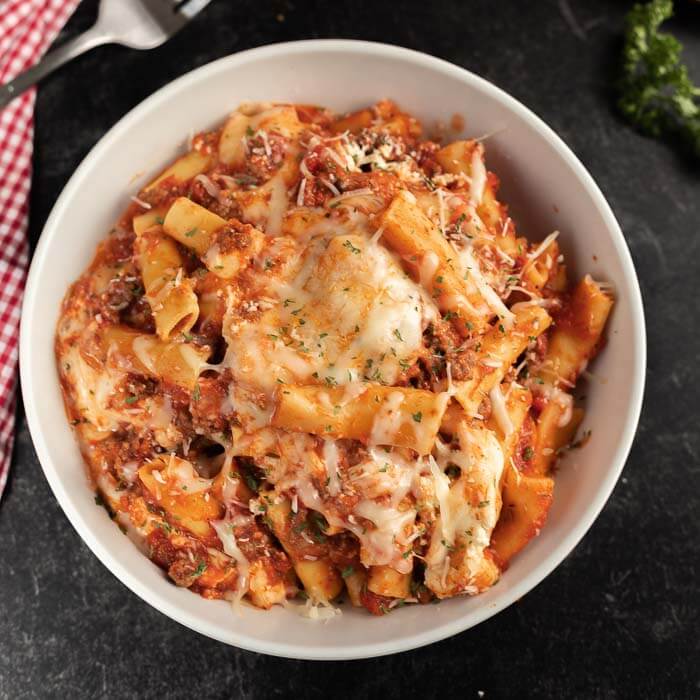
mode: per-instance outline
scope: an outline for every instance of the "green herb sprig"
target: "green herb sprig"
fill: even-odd
[[[675,37],[659,30],[661,24],[673,15],[673,0],[652,0],[648,3],[635,5],[627,15],[623,56],[623,63],[618,105],[623,115],[643,132],[655,137],[677,134],[689,143],[696,156],[700,158],[700,89],[694,85],[681,58],[682,45]]]

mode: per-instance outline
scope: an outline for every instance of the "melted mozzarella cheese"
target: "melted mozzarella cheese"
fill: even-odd
[[[279,175],[270,181],[270,197],[265,232],[270,235],[275,236],[280,234],[282,227],[282,222],[288,206],[288,200],[286,188],[284,182]]]
[[[569,424],[573,416],[573,396],[567,393],[558,387],[537,385],[536,390],[545,395],[550,400],[555,403],[561,408],[562,412],[557,422],[557,427],[564,427]]]
[[[415,527],[416,509],[405,501],[416,485],[423,470],[423,464],[420,460],[405,459],[395,452],[388,453],[375,449],[369,451],[369,458],[350,470],[350,483],[357,491],[365,496],[352,510],[355,523],[349,522],[344,526],[356,534],[361,544],[361,559],[364,566],[379,565],[388,565],[403,573],[412,571],[411,557],[406,555],[410,544],[416,536]],[[373,528],[358,527],[356,517],[364,518],[374,524]]]
[[[174,490],[183,494],[190,494],[210,490],[214,480],[201,478],[196,472],[191,462],[171,455],[166,468],[165,472],[169,489]],[[154,479],[158,472],[154,471]]]
[[[230,368],[238,384],[271,397],[280,383],[305,383],[354,384],[363,379],[393,383],[402,371],[402,365],[414,358],[422,347],[422,334],[429,321],[437,316],[437,309],[420,287],[406,276],[393,256],[380,245],[369,241],[366,235],[341,233],[335,236],[328,234],[296,243],[297,247],[282,275],[271,282],[266,278],[266,292],[278,302],[254,319],[242,319],[235,309],[230,309],[224,322],[224,335],[229,345],[223,365]],[[235,395],[232,400],[240,411]]]
[[[505,438],[509,437],[513,432],[514,428],[506,407],[505,400],[501,390],[500,385],[495,385],[489,393],[493,414],[499,427]]]
[[[153,349],[155,345],[155,339],[144,335],[135,337],[132,342],[132,348],[136,356],[148,371],[155,374],[156,372],[156,368],[153,353]]]
[[[497,315],[507,327],[511,326],[515,317],[512,311],[507,308],[493,288],[489,285],[482,272],[479,263],[473,254],[469,244],[458,249],[459,259],[467,274],[467,278],[475,285],[479,293],[493,313]]]
[[[358,536],[361,543],[361,557],[364,565],[387,565],[391,566],[401,573],[409,573],[413,567],[412,560],[402,558],[404,552],[400,548],[400,543],[406,543],[406,528],[414,523],[416,512],[412,507],[402,511],[392,506],[386,506],[375,501],[366,499],[360,502],[354,509],[354,513],[368,520],[374,524],[374,528],[367,529],[362,535]]]
[[[439,256],[433,251],[427,251],[422,257],[419,268],[419,277],[420,283],[423,287],[430,288],[440,263]]]
[[[451,545],[454,541],[454,532],[448,525],[451,505],[449,499],[450,482],[444,471],[440,469],[436,461],[432,455],[428,455],[428,460],[430,468],[430,473],[434,483],[434,489],[435,497],[438,503],[441,516],[440,521],[440,528],[442,534]]]
[[[482,202],[487,179],[487,174],[483,159],[483,146],[480,144],[473,149],[471,161],[471,174],[470,197],[471,202],[477,207]]]
[[[341,488],[338,467],[339,457],[338,446],[334,440],[324,440],[324,459],[328,476],[328,491],[331,496],[335,496],[339,493]]]
[[[118,385],[123,377],[122,373],[105,367],[98,371],[86,362],[77,345],[69,347],[62,358],[64,367],[67,367],[66,373],[73,385],[76,407],[83,417],[98,431],[102,431],[108,434],[118,428],[121,421],[125,419],[127,415],[109,408],[109,400],[116,395]]]
[[[440,507],[440,512],[426,558],[426,584],[440,595],[451,595],[462,590],[469,593],[471,584],[478,571],[500,512],[499,482],[504,465],[504,455],[494,432],[481,428],[471,428],[464,424],[458,430],[461,451],[467,455],[457,464],[462,467],[462,473],[445,494],[446,478],[436,461],[431,461],[431,470]],[[464,555],[458,571],[453,571],[451,564],[451,554],[457,543],[464,547]],[[449,461],[455,461],[453,453]]]
[[[271,178],[268,182],[254,190],[250,190],[240,193],[238,197],[244,219],[271,236],[277,236],[281,233],[284,219],[289,205],[287,189],[282,176],[279,174]]]
[[[245,453],[254,455],[257,461],[266,468],[269,481],[274,484],[278,492],[295,493],[298,499],[305,507],[322,513],[331,527],[336,527],[350,531],[358,538],[361,547],[360,554],[363,566],[388,565],[401,572],[411,572],[410,543],[419,535],[414,524],[417,512],[413,505],[413,493],[420,488],[425,468],[423,461],[404,456],[397,451],[386,452],[382,449],[370,449],[365,459],[348,470],[338,488],[362,496],[350,513],[338,511],[332,495],[334,462],[340,451],[336,443],[325,441],[321,458],[316,454],[313,439],[306,434],[276,434],[275,450],[282,458],[268,461],[261,452],[270,449],[270,443],[264,439],[257,445],[250,441],[244,446]],[[270,461],[278,464],[267,469]]]
[[[233,526],[232,522],[224,520],[210,521],[210,523],[215,530],[223,546],[223,551],[236,562],[238,578],[238,583],[234,598],[234,606],[238,605],[243,596],[247,593],[249,586],[249,576],[250,566],[249,562],[240,549],[233,532]]]
[[[404,393],[397,391],[389,394],[386,399],[381,405],[375,416],[369,442],[374,445],[388,445],[392,444],[395,436],[401,425],[401,414],[398,410],[404,399]]]

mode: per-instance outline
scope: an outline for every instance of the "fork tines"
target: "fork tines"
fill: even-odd
[[[209,4],[210,0],[141,0],[141,2],[150,15],[161,27],[166,32],[171,34],[179,30],[191,19]]]

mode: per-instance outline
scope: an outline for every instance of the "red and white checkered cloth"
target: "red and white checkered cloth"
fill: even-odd
[[[0,496],[6,484],[14,442],[15,398],[17,375],[18,338],[20,311],[28,259],[27,227],[33,141],[33,112],[35,100],[35,88],[15,99],[0,112]],[[0,0],[0,84],[5,84],[36,63],[44,54],[81,0]]]

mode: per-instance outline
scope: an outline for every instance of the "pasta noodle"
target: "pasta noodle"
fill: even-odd
[[[147,299],[153,315],[157,334],[162,340],[167,340],[174,334],[178,332],[185,334],[191,330],[199,314],[199,305],[190,280],[184,276],[183,261],[175,243],[163,235],[154,227],[143,232],[135,243],[135,250]]]

